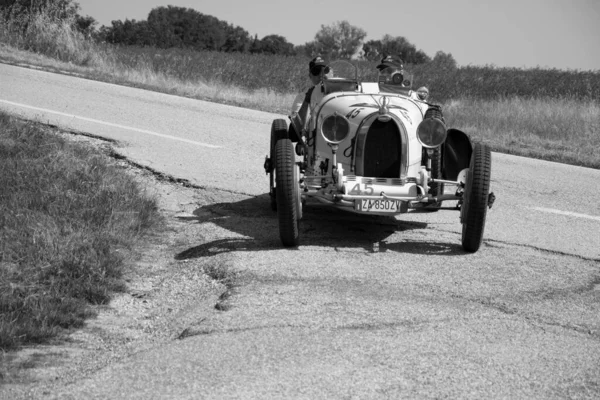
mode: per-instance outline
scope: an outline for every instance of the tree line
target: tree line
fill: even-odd
[[[75,22],[75,28],[94,40],[111,44],[163,48],[186,48],[202,51],[213,51],[292,56],[300,55],[310,57],[321,55],[331,59],[348,59],[357,57],[365,60],[374,61],[380,59],[386,54],[394,54],[399,56],[408,64],[422,64],[432,62],[431,58],[404,37],[387,35],[378,40],[365,41],[367,34],[363,29],[352,25],[347,21],[340,21],[327,25],[322,25],[312,41],[297,46],[289,42],[281,35],[271,34],[259,39],[257,35],[252,36],[243,28],[190,8],[171,6],[162,6],[154,8],[149,12],[147,19],[138,21],[129,19],[112,21],[110,26],[97,27],[98,23],[93,17],[80,15],[80,5],[72,0],[0,0],[0,9],[5,17],[15,18],[32,13],[51,10],[57,18],[71,17]],[[443,59],[444,63],[456,66],[456,62],[449,53],[438,52],[433,59]]]
[[[104,26],[99,29],[98,39],[114,44],[146,46],[161,48],[181,47],[202,50],[232,52],[243,52],[291,56],[298,55],[314,56],[318,54],[334,59],[347,59],[357,56],[370,60],[380,59],[384,53],[400,55],[406,62],[415,64],[428,62],[432,59],[403,37],[386,35],[380,40],[363,41],[367,34],[363,29],[352,25],[347,21],[339,21],[327,26],[323,25],[317,33],[313,41],[297,46],[289,42],[281,35],[271,34],[259,39],[256,35],[252,37],[245,29],[220,20],[215,17],[201,13],[193,9],[173,6],[161,6],[150,10],[147,20],[139,21],[133,20],[113,21],[110,27]]]

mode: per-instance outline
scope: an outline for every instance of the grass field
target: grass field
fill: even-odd
[[[600,104],[595,101],[584,101],[565,99],[545,99],[512,97],[493,100],[462,99],[447,101],[444,106],[444,112],[450,126],[459,127],[467,133],[472,139],[488,143],[494,151],[600,169]]]
[[[160,226],[161,220],[155,199],[149,196],[123,171],[111,164],[107,156],[91,148],[69,142],[45,130],[42,126],[17,120],[0,112],[0,350],[14,349],[25,343],[45,342],[65,328],[79,327],[89,315],[89,304],[104,304],[110,299],[110,293],[125,288],[121,276],[127,252],[141,234],[152,227]]]

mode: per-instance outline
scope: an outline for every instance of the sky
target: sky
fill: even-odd
[[[111,25],[111,21],[128,19],[145,20],[150,10],[156,7],[169,5],[190,8],[240,27],[259,38],[272,34],[280,35],[296,45],[312,41],[321,27],[345,20],[367,32],[366,40],[380,39],[385,35],[402,36],[432,58],[438,50],[452,54],[459,65],[494,65],[500,67],[531,68],[535,67],[580,70],[600,70],[600,0],[379,0],[375,1],[339,0],[308,0],[298,1],[276,0],[74,0],[81,5],[81,14],[93,17],[101,25]]]

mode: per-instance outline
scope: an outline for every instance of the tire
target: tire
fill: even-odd
[[[285,247],[297,246],[299,242],[299,221],[301,217],[301,207],[299,181],[299,169],[295,162],[295,152],[292,143],[290,139],[279,139],[276,144],[276,197],[280,236],[282,243]]]
[[[462,245],[464,249],[469,252],[476,252],[479,248],[482,242],[487,213],[491,171],[491,153],[488,146],[480,144],[476,144],[471,158],[468,176],[463,196],[463,201],[461,209],[462,235]]]
[[[287,128],[287,122],[283,119],[275,119],[272,124],[271,130],[270,145],[270,153],[269,155],[271,163],[271,170],[269,173],[269,187],[270,205],[272,210],[275,211],[277,210],[276,194],[275,185],[275,177],[274,177],[276,161],[276,144],[279,139],[285,139],[288,137]]]

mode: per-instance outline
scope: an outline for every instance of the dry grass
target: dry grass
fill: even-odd
[[[474,139],[488,143],[495,151],[596,168],[600,168],[600,105],[593,100],[545,99],[511,97],[485,101],[472,99],[450,100],[444,105],[444,111],[450,126],[460,127]]]
[[[0,60],[13,64],[40,67],[54,72],[69,73],[92,79],[146,89],[176,95],[271,112],[287,113],[296,93],[281,93],[265,88],[251,90],[225,83],[219,80],[205,81],[201,79],[196,81],[191,80],[183,81],[162,72],[157,72],[146,66],[139,66],[133,69],[126,69],[109,61],[103,61],[93,66],[83,66],[63,62],[44,55],[17,49],[0,43]]]
[[[121,279],[125,250],[130,247],[141,233],[160,222],[156,200],[147,196],[129,176],[110,164],[105,156],[81,145],[69,143],[31,123],[23,123],[0,112],[0,349],[12,349],[24,343],[43,342],[57,334],[61,329],[80,326],[89,314],[88,304],[101,304],[107,302],[111,292],[123,289],[124,285]]]

